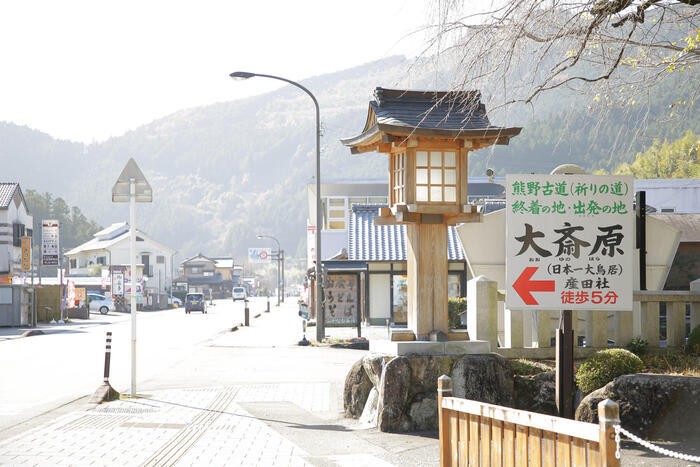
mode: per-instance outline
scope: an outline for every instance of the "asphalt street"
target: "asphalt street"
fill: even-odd
[[[77,320],[70,324],[45,328],[44,335],[9,339],[6,331],[0,344],[0,431],[67,403],[92,393],[102,381],[106,331],[112,331],[113,339],[110,380],[114,388],[125,393],[130,385],[130,314],[110,313],[109,315],[91,314],[91,320]],[[195,312],[185,315],[184,308],[137,313],[137,382],[143,382],[189,356],[200,343],[242,322],[244,305],[242,301],[216,300],[206,314]],[[251,314],[261,313],[265,305],[265,300],[255,298],[250,301]],[[140,393],[140,384],[136,387]]]

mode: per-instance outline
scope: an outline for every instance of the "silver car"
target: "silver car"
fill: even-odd
[[[106,297],[102,295],[92,293],[94,294],[87,294],[90,304],[90,311],[99,311],[102,315],[106,314],[110,311],[115,311],[115,305],[113,299]]]

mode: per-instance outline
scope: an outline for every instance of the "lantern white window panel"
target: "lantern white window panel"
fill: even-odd
[[[457,184],[456,153],[453,151],[416,151],[416,202],[454,203],[457,199]]]
[[[399,153],[397,154],[392,154],[392,181],[392,205],[405,203],[405,179],[406,157],[405,153]]]

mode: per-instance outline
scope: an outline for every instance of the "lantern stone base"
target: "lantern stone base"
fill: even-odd
[[[465,340],[450,340],[441,342],[427,341],[399,341],[371,340],[369,351],[387,355],[397,356],[414,354],[417,355],[453,355],[482,354],[491,352],[489,341]]]

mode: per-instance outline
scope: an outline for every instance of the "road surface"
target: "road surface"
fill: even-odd
[[[91,393],[102,383],[106,331],[112,331],[113,339],[110,380],[114,388],[121,392],[127,392],[130,385],[130,314],[111,313],[106,316],[91,313],[91,319],[50,331],[48,334],[0,341],[0,431]],[[190,355],[198,344],[223,332],[242,322],[244,305],[242,301],[216,300],[205,315],[196,311],[185,315],[184,308],[137,313],[137,381],[142,382],[149,379]],[[249,304],[252,315],[261,312],[266,305],[264,299],[252,298]]]

